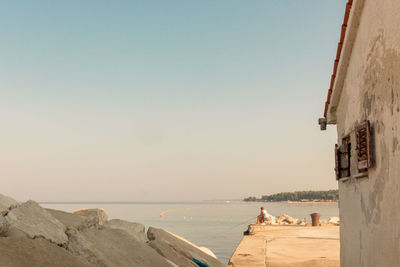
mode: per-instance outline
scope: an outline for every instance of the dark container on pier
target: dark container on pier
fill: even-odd
[[[313,213],[311,214],[310,214],[312,221],[312,226],[320,226],[320,214],[318,213]]]

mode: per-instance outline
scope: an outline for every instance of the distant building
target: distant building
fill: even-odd
[[[338,142],[335,147],[336,163],[336,175],[339,186],[339,202],[341,226],[340,234],[341,242],[341,266],[347,267],[362,266],[379,267],[400,266],[400,64],[400,0],[349,0],[347,5],[335,62],[323,118],[319,122],[323,131],[328,123],[337,125]]]

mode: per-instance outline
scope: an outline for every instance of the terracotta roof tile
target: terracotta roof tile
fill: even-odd
[[[346,5],[346,8],[343,23],[341,29],[340,41],[339,41],[337,49],[336,58],[334,62],[333,73],[331,77],[330,87],[329,87],[327,99],[325,105],[324,113],[324,117],[327,117],[327,114],[331,97],[336,76],[341,54],[346,33],[347,25],[350,15],[351,8],[352,6],[353,0],[349,0]]]

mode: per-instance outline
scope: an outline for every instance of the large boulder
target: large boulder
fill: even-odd
[[[193,267],[198,267],[198,265],[193,262],[193,260],[188,258],[180,253],[179,251],[169,244],[162,241],[156,240],[152,240],[147,244],[155,250],[162,256],[166,258],[178,266]]]
[[[168,246],[174,250],[175,252],[192,261],[195,259],[209,266],[225,266],[224,264],[212,256],[206,253],[201,250],[196,246],[188,241],[180,237],[161,229],[150,227],[147,233],[148,239],[150,240],[149,245],[159,252],[159,253],[178,265],[181,263],[178,261],[176,256],[172,257],[167,253],[165,251]]]
[[[0,194],[0,214],[2,215],[6,215],[10,209],[14,208],[18,206],[18,202],[10,197]]]
[[[62,223],[68,228],[74,228],[80,230],[81,230],[92,227],[98,228],[100,227],[100,223],[104,222],[98,218],[98,214],[102,212],[93,212],[91,211],[87,212],[91,215],[84,214],[81,212],[71,213],[63,211],[51,209],[46,209],[51,215]],[[99,217],[102,218],[103,216]]]
[[[100,208],[96,208],[92,209],[81,209],[74,211],[73,215],[74,214],[82,216],[86,218],[87,224],[94,225],[96,225],[98,229],[99,228],[108,220],[108,217],[104,210]]]
[[[130,222],[118,219],[112,219],[112,220],[105,222],[104,227],[106,227],[114,229],[120,229],[125,231],[131,235],[136,239],[141,242],[146,242],[147,240],[146,234],[145,231],[145,227],[143,224],[132,222]]]
[[[69,229],[67,233],[69,237],[67,248],[71,253],[84,259],[97,266],[106,267],[104,266],[110,267],[139,266],[144,267],[167,266],[173,266],[164,258],[144,243],[138,241],[126,232],[119,229],[103,228],[99,230],[92,228],[81,231],[74,229]]]
[[[68,239],[67,235],[65,234],[66,228],[62,223],[55,218],[49,213],[35,202],[33,201],[28,201],[15,208],[8,212],[6,217],[7,221],[14,230],[18,232],[19,231],[25,233],[28,237],[33,238],[42,237],[60,245],[67,243]]]
[[[33,239],[23,238],[14,238],[2,237],[0,240],[0,266],[15,267],[20,267],[24,266],[35,267],[53,266],[62,267],[93,267],[95,266],[73,255],[64,249],[42,238]]]

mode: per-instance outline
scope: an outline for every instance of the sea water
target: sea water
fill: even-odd
[[[306,218],[310,222],[310,214],[315,212],[320,213],[322,219],[331,217],[338,216],[339,212],[337,203],[297,203],[275,202],[260,203],[256,202],[230,201],[203,201],[199,202],[95,202],[67,203],[63,202],[51,203],[40,203],[43,207],[62,210],[70,212],[82,208],[103,208],[108,215],[110,220],[116,218],[144,224],[147,227],[151,226],[164,229],[181,236],[199,246],[204,246],[210,248],[221,262],[227,263],[235,249],[239,243],[248,224],[255,221],[262,205],[270,214],[276,216],[287,214],[296,218]]]

